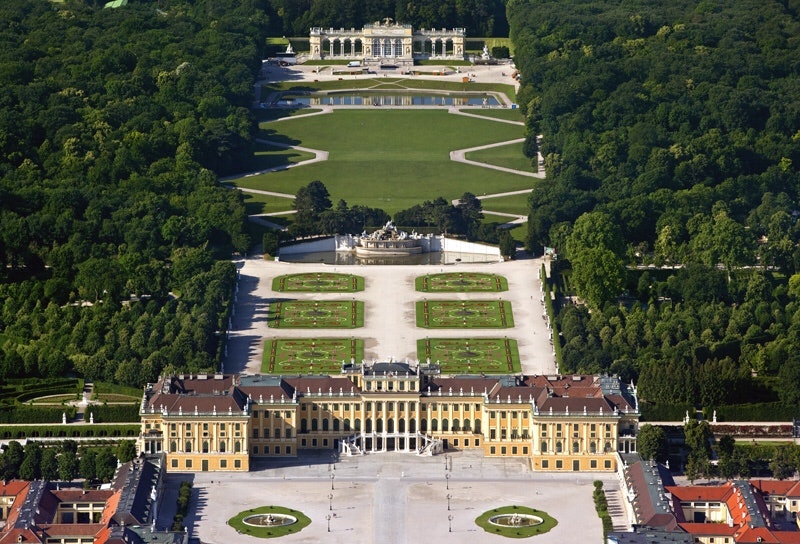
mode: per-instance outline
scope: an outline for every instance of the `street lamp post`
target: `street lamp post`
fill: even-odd
[[[449,528],[449,532],[452,532],[452,523],[453,517],[452,515],[448,515]]]
[[[330,532],[330,524],[331,516],[329,513],[327,516],[326,514],[327,526],[327,532]]]
[[[446,473],[448,474],[445,474],[446,482],[446,489],[449,490],[449,480],[451,476],[450,473]]]
[[[332,510],[332,501],[334,496],[333,493],[330,493],[328,497],[329,499],[329,510],[333,511]]]
[[[449,512],[451,510],[450,506],[451,494],[448,493],[446,496],[447,500],[447,508]]]
[[[334,490],[334,482],[335,476],[332,472],[330,475],[331,485],[331,490]]]

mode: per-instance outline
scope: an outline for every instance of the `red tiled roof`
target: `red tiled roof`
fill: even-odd
[[[781,544],[800,544],[800,531],[773,531],[772,534]]]
[[[678,524],[683,530],[692,535],[709,536],[733,536],[739,527],[730,527],[729,525],[722,523],[705,523],[684,522]]]
[[[11,528],[7,533],[0,533],[0,544],[8,544],[20,542],[27,543],[40,543],[44,542],[30,529],[21,529]]]
[[[751,528],[746,525],[743,531],[735,535],[735,542],[738,544],[754,544],[758,543],[771,544],[779,544],[779,540],[772,534],[770,530],[765,527],[761,527]]]
[[[667,492],[671,493],[673,497],[681,501],[725,501],[729,495],[733,492],[732,484],[729,482],[720,486],[668,486],[665,488]]]
[[[791,497],[800,497],[800,481],[794,480],[757,479],[751,479],[750,483],[762,492],[771,495],[777,495]]]

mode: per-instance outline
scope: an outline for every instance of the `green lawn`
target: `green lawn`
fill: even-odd
[[[311,520],[301,512],[291,509],[278,506],[264,506],[241,512],[227,521],[228,524],[239,532],[246,535],[259,538],[276,538],[300,532],[304,528],[310,524]],[[258,527],[244,523],[244,519],[259,514],[282,514],[292,516],[298,520],[290,525],[274,527]]]
[[[264,351],[261,372],[267,374],[340,374],[342,362],[348,364],[352,361],[361,362],[364,357],[364,343],[362,339],[324,338],[309,338],[307,339],[281,339],[267,340]]]
[[[314,154],[294,149],[288,149],[261,143],[255,143],[256,150],[252,159],[244,171],[256,171],[295,163],[314,158]]]
[[[464,155],[466,159],[519,170],[534,173],[538,172],[538,167],[531,164],[531,160],[524,156],[522,151],[523,143],[516,143],[507,145],[469,152]]]
[[[449,161],[449,151],[517,138],[522,135],[522,127],[449,114],[443,110],[396,110],[382,108],[373,110],[337,110],[329,115],[301,117],[281,122],[261,125],[263,138],[330,151],[329,160],[293,169],[240,179],[237,184],[244,187],[292,194],[313,180],[321,180],[326,186],[333,202],[343,198],[349,205],[359,204],[383,209],[390,214],[439,196],[449,199],[458,198],[466,191],[481,195],[489,187],[498,192],[531,188],[531,179],[524,177]]]
[[[255,193],[250,193],[244,192],[243,195],[247,214],[250,215],[288,211],[293,209],[293,199]],[[268,219],[279,224],[287,220],[286,219],[276,217]]]
[[[464,112],[489,118],[523,122],[525,121],[520,109],[509,109],[505,108],[501,109],[483,109],[465,108],[460,110]]]
[[[273,279],[272,288],[275,291],[286,292],[352,292],[364,290],[364,277],[349,274],[335,273],[299,273],[279,276]]]
[[[485,512],[475,519],[475,523],[487,532],[500,536],[511,538],[526,538],[549,532],[554,527],[558,524],[557,520],[543,511],[534,509],[527,507],[514,505],[501,507]],[[540,524],[526,527],[518,526],[511,526],[501,527],[493,524],[489,521],[492,517],[504,514],[516,514],[520,514],[534,516],[542,520]]]
[[[441,328],[509,328],[514,326],[510,302],[504,301],[447,301],[439,300],[431,301],[425,300],[416,302],[416,327],[436,329]]]
[[[420,276],[415,279],[415,287],[417,291],[426,292],[498,292],[508,290],[507,280],[502,276],[486,273],[464,272],[466,273],[451,273],[429,274],[425,276]]]
[[[521,368],[517,340],[505,338],[459,338],[455,339],[431,338],[417,340],[417,356],[420,361],[428,361],[439,363],[443,374],[502,374],[519,372]]]
[[[269,328],[304,328],[315,329],[332,328],[337,329],[362,327],[364,323],[364,303],[360,301],[293,301],[291,302],[280,302],[270,304],[268,323]]]
[[[528,207],[528,195],[519,194],[515,195],[486,199],[481,201],[484,214],[492,212],[511,213],[521,215],[527,215],[530,211]]]

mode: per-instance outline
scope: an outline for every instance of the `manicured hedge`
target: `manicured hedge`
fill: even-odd
[[[800,418],[800,407],[788,405],[778,402],[770,403],[745,404],[722,406],[716,408],[717,421],[791,421],[795,418]],[[710,420],[713,416],[714,409],[705,409],[706,418]]]
[[[48,423],[62,423],[62,414],[66,413],[68,419],[74,418],[76,408],[67,406],[48,407],[18,405],[0,409],[0,423],[9,424]]]
[[[93,423],[130,422],[138,422],[140,418],[139,413],[139,403],[135,404],[109,405],[94,405],[87,407],[84,417],[85,421],[89,421],[92,414],[94,415]]]
[[[116,437],[132,438],[138,436],[140,429],[140,425],[136,424],[105,425],[101,426],[88,424],[69,424],[65,425],[29,425],[7,426],[0,428],[0,439],[51,438],[66,438],[93,437],[97,438]]]

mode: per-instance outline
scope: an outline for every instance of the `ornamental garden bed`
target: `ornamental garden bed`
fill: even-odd
[[[267,374],[307,374],[311,373],[338,374],[341,370],[342,362],[348,364],[353,360],[360,362],[364,356],[364,343],[362,339],[350,338],[315,338],[311,339],[279,339],[267,340],[264,351],[261,372]]]
[[[505,338],[425,338],[417,341],[417,355],[420,361],[427,360],[439,363],[443,374],[493,374],[516,373],[521,371],[520,359],[516,340]]]
[[[334,329],[363,327],[364,321],[364,306],[362,301],[294,301],[290,302],[280,302],[271,304],[268,319],[268,327],[273,328],[293,328]]]
[[[364,278],[360,276],[350,274],[330,273],[303,273],[284,275],[274,278],[272,284],[272,290],[282,292],[355,292],[364,290]]]
[[[508,284],[505,277],[494,274],[469,272],[465,273],[449,273],[433,274],[417,277],[415,281],[416,290],[422,292],[499,292],[508,290]]]
[[[527,538],[548,532],[558,524],[557,520],[543,511],[523,506],[514,505],[496,508],[483,513],[474,522],[489,533],[510,538]],[[528,525],[522,525],[524,519],[542,520]],[[518,517],[517,524],[514,524],[513,517],[516,513]]]
[[[509,328],[514,326],[510,302],[501,300],[497,301],[433,301],[425,300],[416,303],[416,323],[418,327],[427,328]]]

